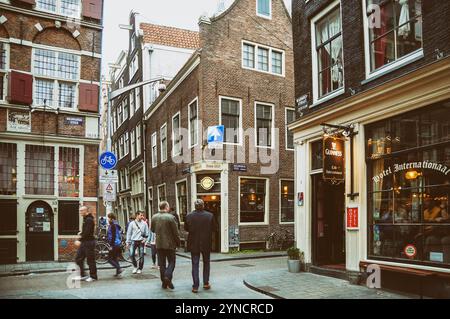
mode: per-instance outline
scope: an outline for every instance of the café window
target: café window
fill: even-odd
[[[370,56],[370,71],[372,72],[422,49],[423,45],[422,28],[422,0],[367,0],[367,8],[366,10],[368,22],[369,44]]]
[[[0,143],[0,195],[16,195],[17,191],[17,148],[16,144],[4,143]]]
[[[177,205],[178,213],[180,217],[180,222],[184,223],[186,217],[189,212],[188,208],[188,204],[187,195],[188,197],[187,190],[187,183],[188,182],[184,181],[176,184],[177,194]]]
[[[59,197],[79,197],[80,171],[80,152],[78,148],[69,148],[59,147],[59,172],[58,176],[59,182]]]
[[[294,204],[295,200],[294,185],[294,181],[281,180],[281,186],[280,201],[281,223],[294,223]]]
[[[54,195],[55,193],[54,186],[55,188],[55,175],[54,148],[40,145],[26,145],[25,162],[25,191],[27,195]]]
[[[80,222],[79,207],[80,205],[78,201],[59,201],[58,206],[58,229],[59,235],[77,235],[79,231],[80,227]]]
[[[267,180],[263,179],[248,179],[244,178],[240,180],[240,223],[266,223],[266,210]]]
[[[450,219],[449,208],[450,186],[450,118],[450,102],[426,108],[368,126],[366,130],[367,141],[369,224],[369,258],[419,264],[450,268]]]

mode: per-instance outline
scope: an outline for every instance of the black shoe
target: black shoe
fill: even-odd
[[[172,290],[176,289],[175,288],[171,280],[167,278],[164,278],[164,282],[167,288],[171,289]]]
[[[162,283],[162,287],[161,285],[162,289],[167,289],[167,284],[166,283]]]

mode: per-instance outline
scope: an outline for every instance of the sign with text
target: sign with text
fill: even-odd
[[[115,183],[106,183],[104,184],[103,185],[103,200],[106,202],[115,202],[116,200],[116,188],[117,188]]]
[[[84,122],[84,119],[80,117],[65,117],[64,119],[64,123],[65,125],[78,126],[83,126]]]
[[[8,111],[7,131],[26,133],[30,133],[31,131],[31,115],[29,111],[9,110]]]
[[[107,170],[101,169],[99,178],[101,183],[118,183],[119,181],[118,171],[116,170]]]
[[[347,210],[347,230],[359,230],[359,208],[355,206],[353,207],[348,207]]]
[[[248,168],[247,165],[243,164],[232,164],[232,170],[235,172],[247,172]]]
[[[327,136],[324,138],[323,145],[323,178],[326,180],[341,181],[345,181],[345,139],[341,138]]]

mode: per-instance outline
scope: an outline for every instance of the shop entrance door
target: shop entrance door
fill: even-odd
[[[328,182],[323,180],[322,174],[312,175],[313,203],[313,258],[313,262],[315,266],[331,266],[340,267],[345,266],[345,185],[332,185]]]
[[[217,228],[213,231],[212,238],[212,251],[220,253],[221,251],[221,226],[220,228],[221,222],[221,196],[217,195],[210,195],[206,196],[202,196],[201,198],[205,203],[205,210],[212,213],[214,217]]]
[[[41,201],[38,201],[31,204],[28,209],[26,215],[26,253],[27,261],[54,261],[54,217],[52,208],[45,202]]]

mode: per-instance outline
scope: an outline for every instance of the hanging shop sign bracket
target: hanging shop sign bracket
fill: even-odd
[[[349,139],[350,141],[350,193],[346,196],[352,200],[353,200],[357,197],[359,197],[359,193],[355,193],[354,188],[354,136],[358,135],[358,132],[355,131],[355,125],[351,124],[347,126],[337,125],[322,123],[323,129],[326,136],[342,136]]]

